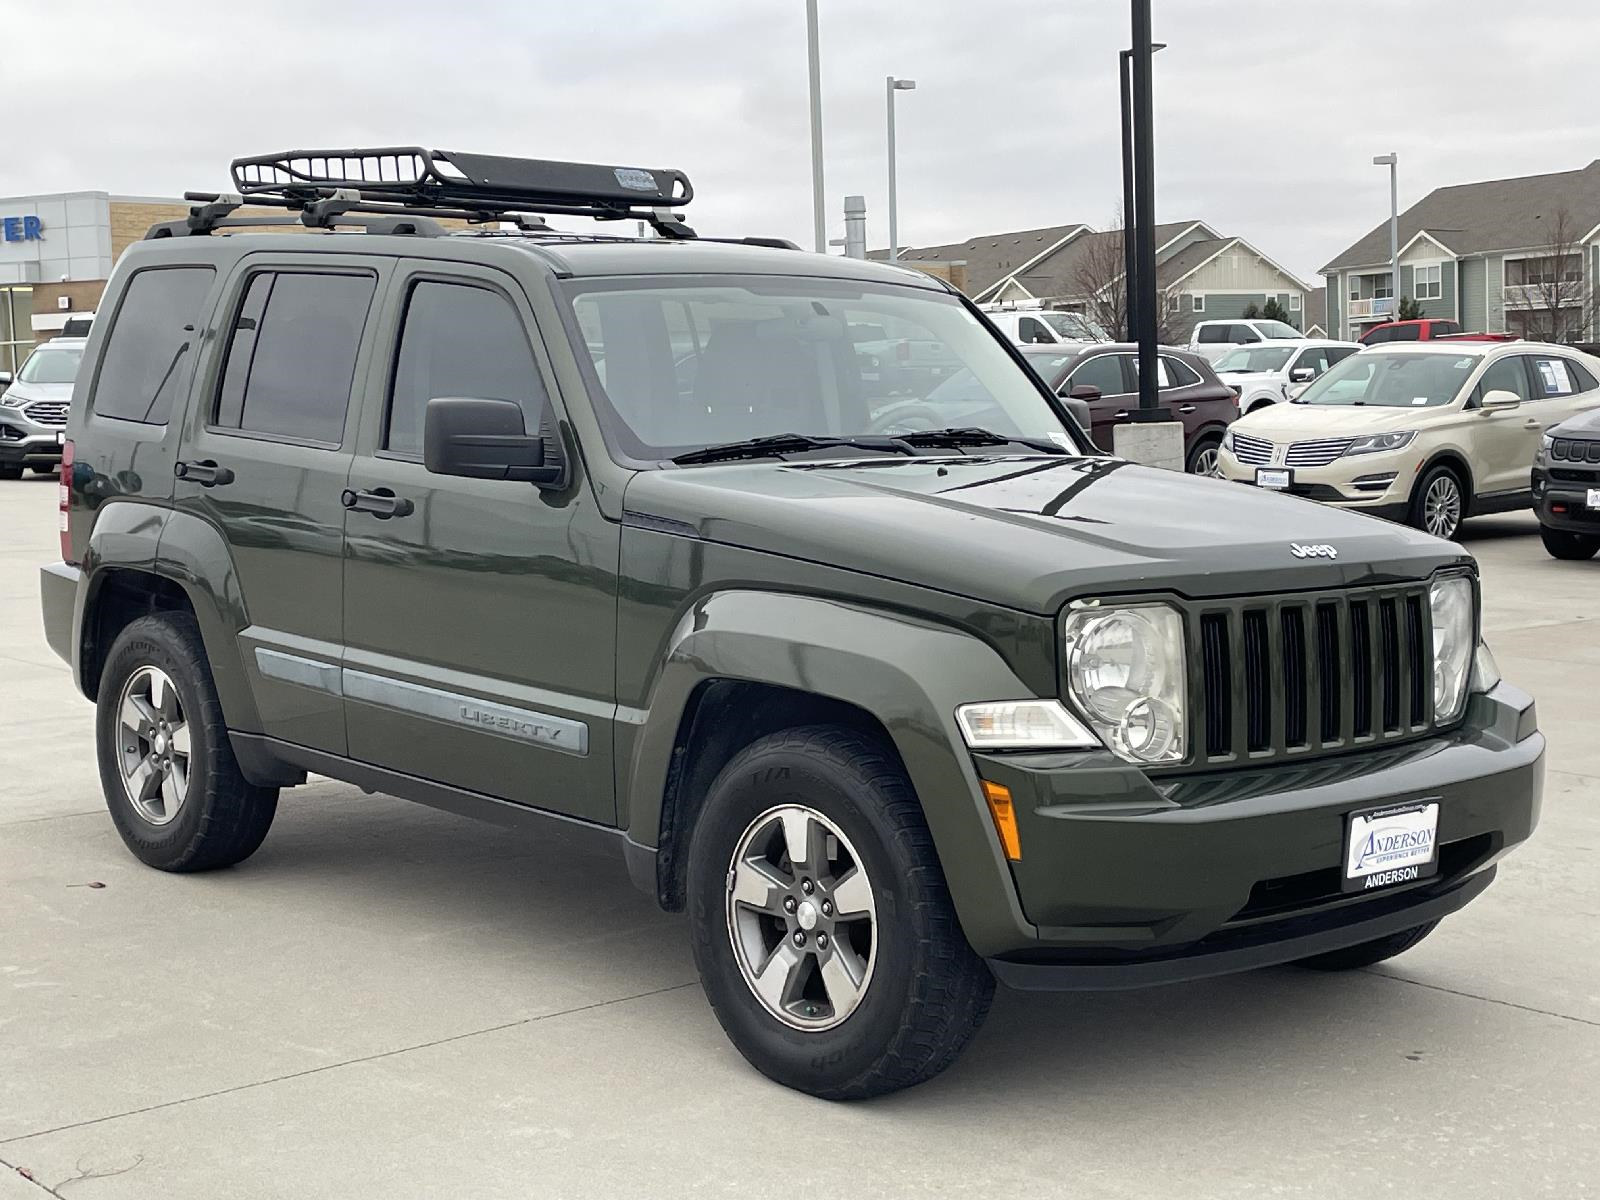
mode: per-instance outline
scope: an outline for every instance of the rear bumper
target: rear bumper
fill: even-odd
[[[1352,945],[1453,912],[1485,887],[1499,858],[1530,835],[1539,817],[1544,748],[1531,698],[1506,684],[1472,698],[1464,725],[1447,734],[1397,746],[1248,771],[1217,772],[1154,780],[1106,755],[988,756],[979,759],[979,774],[1012,790],[1024,857],[1011,867],[1019,898],[1035,937],[990,959],[997,978],[1021,987],[1129,987],[1236,971]],[[1341,868],[1348,817],[1352,811],[1421,799],[1439,801],[1439,872],[1435,877],[1373,893],[1343,893]]]
[[[46,639],[52,650],[72,666],[76,677],[78,665],[76,659],[77,640],[75,634],[82,573],[78,567],[65,562],[55,562],[40,566],[41,615]]]

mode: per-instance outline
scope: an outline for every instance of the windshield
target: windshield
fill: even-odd
[[[1267,372],[1281,370],[1286,364],[1294,349],[1284,347],[1240,347],[1220,356],[1213,368],[1218,372]]]
[[[18,377],[18,381],[41,384],[73,384],[82,356],[82,349],[74,349],[42,347],[33,351],[22,367]]]
[[[1451,403],[1482,358],[1477,355],[1390,353],[1368,351],[1348,357],[1330,369],[1304,391],[1296,402],[1325,405],[1364,405],[1390,407],[1435,407]]]
[[[1256,329],[1267,338],[1273,340],[1300,339],[1306,336],[1298,330],[1284,322],[1273,320],[1259,320],[1254,323]]]
[[[631,465],[655,464],[696,449],[782,434],[839,437],[904,434],[962,426],[1079,448],[1041,390],[996,337],[953,296],[924,289],[841,280],[754,276],[665,276],[653,279],[577,279],[565,285],[601,391],[596,405],[610,449]]]
[[[1035,315],[1046,323],[1059,335],[1067,339],[1085,341],[1097,341],[1101,340],[1095,326],[1080,314],[1063,312],[1042,312]]]

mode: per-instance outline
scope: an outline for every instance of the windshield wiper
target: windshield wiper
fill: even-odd
[[[1052,441],[1016,436],[1003,435],[980,427],[949,427],[935,430],[912,432],[899,435],[899,440],[916,447],[944,447],[1018,445],[1056,455],[1071,454],[1071,450]]]
[[[843,447],[912,455],[916,452],[904,439],[897,437],[868,435],[858,436],[818,436],[794,433],[781,433],[709,446],[679,454],[669,460],[675,464],[686,465],[773,456],[810,450]]]

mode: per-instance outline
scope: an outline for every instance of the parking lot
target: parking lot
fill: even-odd
[[[956,1066],[927,1086],[865,1105],[830,1105],[770,1084],[738,1058],[700,995],[680,919],[656,913],[615,863],[327,781],[287,792],[266,846],[240,868],[202,876],[170,876],[141,867],[121,846],[100,800],[89,707],[39,631],[36,565],[56,555],[56,482],[32,476],[0,491],[0,1197],[571,1196],[765,1195],[798,1187],[844,1197],[995,1194],[1096,1196],[1581,1196],[1600,1194],[1600,750],[1593,733],[1594,678],[1600,671],[1600,563],[1557,563],[1546,556],[1526,514],[1469,523],[1466,541],[1483,565],[1487,634],[1505,677],[1535,693],[1551,750],[1542,828],[1485,895],[1412,953],[1376,969],[1334,977],[1287,969],[1134,993],[1038,996],[1002,992],[978,1041]]]

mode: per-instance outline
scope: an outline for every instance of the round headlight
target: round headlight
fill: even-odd
[[[1082,697],[1094,715],[1110,722],[1119,722],[1137,701],[1162,690],[1164,666],[1169,651],[1144,614],[1133,609],[1110,612],[1089,622],[1074,643],[1068,663],[1073,692]]]
[[[1156,762],[1170,757],[1178,739],[1178,722],[1176,714],[1169,705],[1160,700],[1142,696],[1128,706],[1118,723],[1115,734],[1116,747],[1128,756],[1144,761]]]

